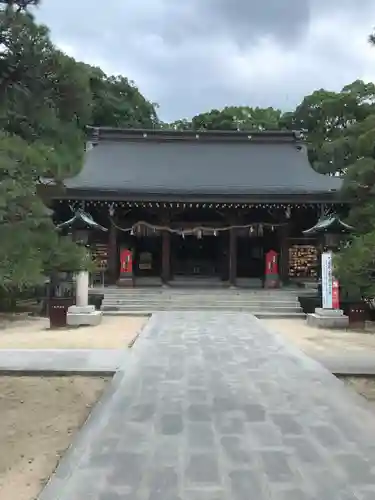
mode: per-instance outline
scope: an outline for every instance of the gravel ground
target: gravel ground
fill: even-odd
[[[61,329],[53,330],[49,329],[49,320],[45,318],[27,318],[23,317],[15,318],[12,321],[0,322],[0,349],[112,349],[123,348],[127,345],[131,345],[136,337],[148,320],[146,317],[108,316],[104,316],[101,324],[94,327],[83,327],[71,329]]]
[[[1,445],[0,462],[0,500],[34,500],[56,467],[60,457],[69,446],[75,434],[88,417],[92,407],[100,397],[108,380],[107,378],[69,377],[4,377],[0,378],[0,441]]]

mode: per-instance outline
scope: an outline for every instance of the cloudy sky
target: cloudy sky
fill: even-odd
[[[144,96],[160,105],[159,114],[162,119],[169,120],[192,116],[200,112],[229,105],[271,106],[292,109],[304,95],[322,87],[336,90],[358,78],[375,81],[375,49],[368,45],[367,38],[375,23],[375,0],[107,0],[103,2],[88,0],[44,0],[36,18],[50,27],[53,40],[63,50],[78,59],[99,66],[108,73],[122,74],[135,81]]]

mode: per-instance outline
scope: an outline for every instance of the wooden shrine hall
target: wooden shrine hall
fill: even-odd
[[[89,129],[84,164],[79,174],[64,181],[64,188],[54,192],[52,203],[56,224],[69,220],[77,209],[91,221],[79,229],[80,237],[89,245],[106,284],[129,286],[148,284],[175,284],[190,280],[206,280],[232,286],[240,286],[253,283],[265,284],[268,256],[272,251],[274,270],[281,284],[291,281],[307,281],[316,279],[319,247],[316,237],[303,234],[327,211],[340,209],[343,205],[339,195],[342,179],[318,174],[309,163],[306,147],[299,132],[279,131],[271,132],[139,130],[128,130],[98,127]],[[98,227],[108,229],[101,232]]]

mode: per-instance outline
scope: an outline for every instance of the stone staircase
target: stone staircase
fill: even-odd
[[[300,307],[297,296],[302,292],[295,290],[268,290],[260,289],[256,290],[248,289],[202,289],[154,288],[122,288],[110,287],[104,289],[104,299],[102,305],[102,311],[107,315],[146,315],[161,311],[208,311],[249,312],[261,318],[301,318],[305,317]]]

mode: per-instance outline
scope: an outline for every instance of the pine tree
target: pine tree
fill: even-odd
[[[55,49],[49,38],[48,29],[35,23],[27,8],[38,2],[12,1],[2,3],[3,7],[0,13],[0,38],[3,48],[0,58],[0,242],[0,289],[20,289],[39,283],[46,273],[62,268],[74,270],[87,265],[86,253],[71,241],[60,238],[49,214],[39,194],[38,187],[42,178],[60,179],[79,169],[82,161],[84,144],[82,128],[90,118],[86,111],[91,101],[88,76],[81,84],[74,86],[76,102],[69,107],[66,100],[72,98],[64,93],[62,87],[71,78],[76,81],[77,68],[68,58]],[[74,108],[75,122],[69,111]],[[85,104],[77,106],[77,101]]]

